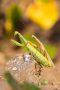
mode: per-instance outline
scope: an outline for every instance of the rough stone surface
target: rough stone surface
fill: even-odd
[[[37,64],[37,62],[32,57],[29,58],[29,61],[25,61],[25,59],[26,57],[25,56],[17,56],[13,60],[11,60],[7,64],[8,69],[10,72],[14,76],[15,79],[18,80],[20,83],[23,83],[24,81],[33,82],[34,84],[39,85],[40,81],[39,80],[40,79],[41,66]],[[25,57],[25,58],[24,57]]]

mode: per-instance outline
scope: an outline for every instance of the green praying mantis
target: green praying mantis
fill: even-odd
[[[22,43],[20,43],[15,40],[11,40],[15,45],[19,46],[26,47],[31,54],[38,63],[43,66],[49,67],[53,67],[54,65],[49,55],[44,47],[44,46],[38,38],[37,40],[37,37],[33,35],[31,36],[36,40],[37,44],[37,45],[25,39],[20,33],[16,31],[14,35],[14,36],[18,35],[19,39],[21,42]],[[39,50],[38,48],[39,46]]]

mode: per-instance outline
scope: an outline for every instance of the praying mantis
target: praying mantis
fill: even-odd
[[[34,58],[34,61],[35,59],[38,63],[39,64],[43,66],[49,67],[53,67],[54,65],[49,55],[41,41],[39,39],[38,40],[36,36],[32,35],[32,36],[35,40],[37,43],[37,45],[33,43],[32,42],[25,39],[20,33],[16,31],[14,35],[14,36],[18,35],[19,39],[20,39],[21,43],[17,42],[17,41],[12,39],[11,41],[14,42],[12,43],[18,46],[26,47],[27,49],[31,54]],[[39,50],[38,48],[39,46]]]

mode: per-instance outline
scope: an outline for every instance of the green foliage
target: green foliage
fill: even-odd
[[[13,78],[11,74],[7,71],[7,72],[4,73],[4,76],[8,83],[9,83],[13,90],[23,90],[20,84]]]
[[[42,90],[42,89],[36,86],[32,83],[25,82],[23,86],[24,88],[24,90]]]
[[[46,43],[45,46],[46,49],[52,59],[54,58],[57,52],[57,47],[51,44]]]
[[[43,90],[33,84],[31,83],[26,82],[23,84],[19,84],[8,71],[4,73],[4,76],[7,81],[12,88],[14,90]]]
[[[17,23],[19,23],[19,22],[22,18],[23,14],[22,9],[15,4],[12,4],[7,10],[6,15],[7,13],[7,20],[10,20],[12,23],[14,28],[16,28]]]
[[[27,39],[25,40],[29,40],[34,43],[35,43],[35,42],[34,38],[30,37],[33,35],[31,34],[27,34],[23,36]]]

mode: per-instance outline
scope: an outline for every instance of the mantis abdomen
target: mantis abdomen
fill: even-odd
[[[39,64],[46,66],[53,66],[41,53],[35,48],[28,43],[27,46],[26,46],[34,58]]]

